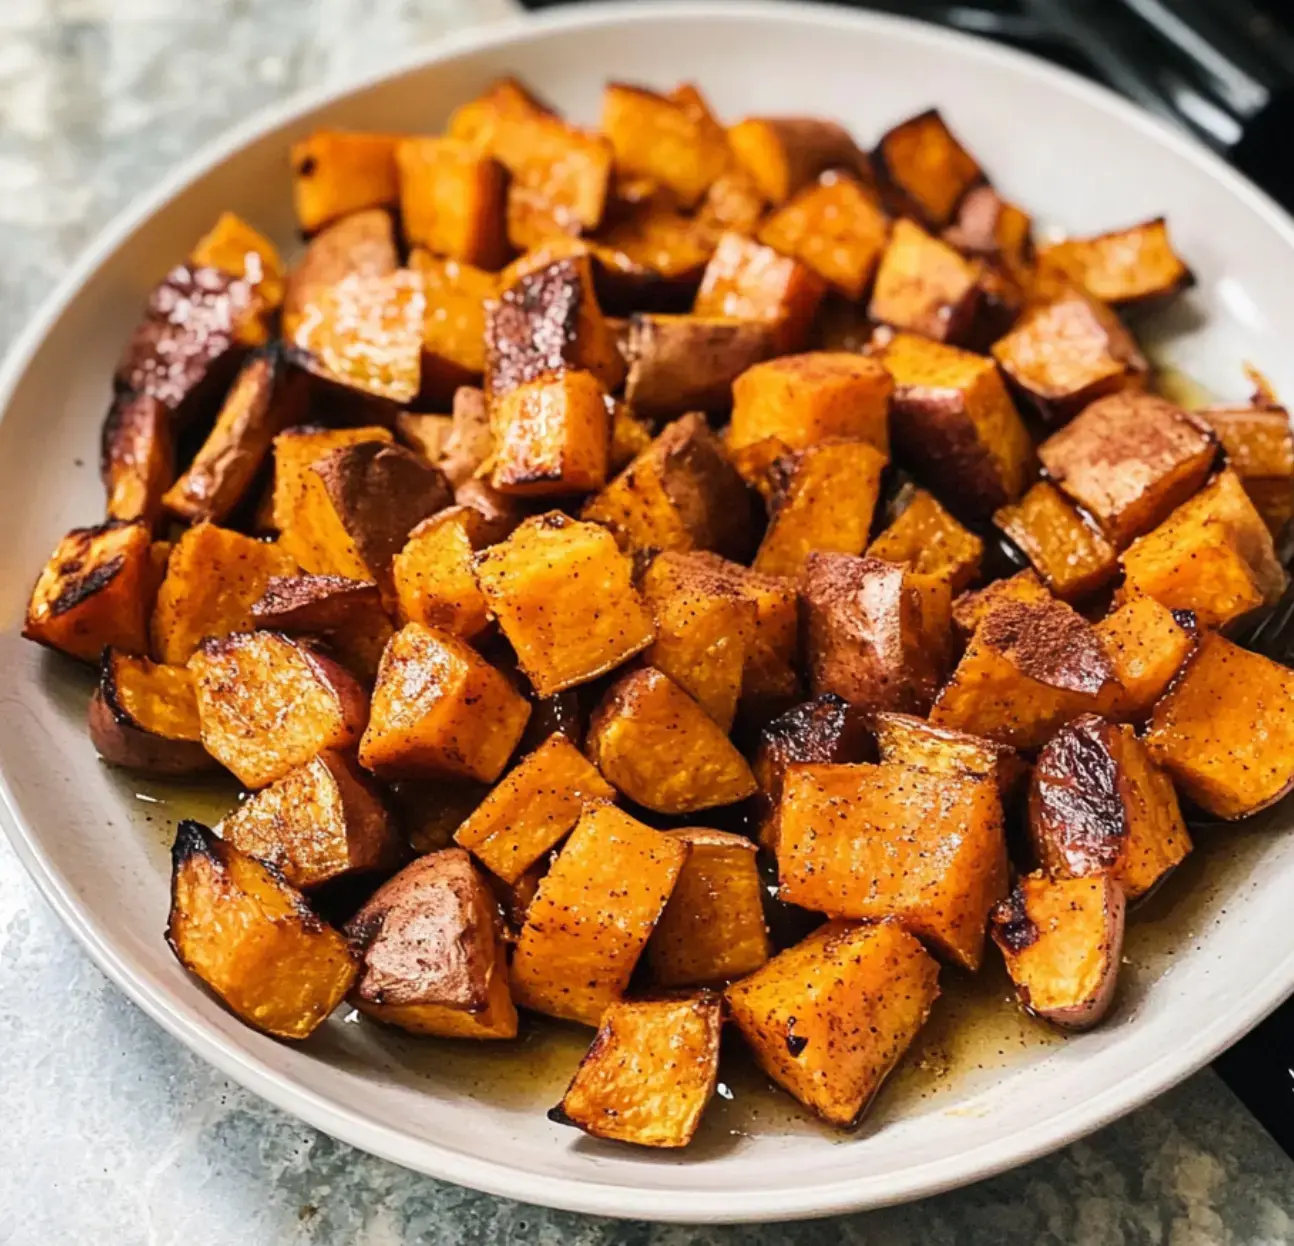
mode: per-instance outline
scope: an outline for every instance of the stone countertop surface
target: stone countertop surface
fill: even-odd
[[[1294,1242],[1294,1167],[1213,1074],[1205,1071],[1145,1109],[1062,1152],[980,1185],[907,1207],[792,1226],[698,1229],[590,1219],[497,1200],[425,1178],[338,1144],[232,1085],[160,1030],[101,977],[36,893],[6,842],[0,842],[0,1098],[7,1124],[0,1134],[0,1242],[5,1246],[238,1246],[291,1243],[343,1246],[401,1246],[412,1243],[710,1244],[731,1242],[1037,1246],[1049,1243],[1186,1246]],[[293,91],[370,68],[448,30],[504,14],[509,0],[0,0],[0,353],[78,253],[113,213],[227,124]]]

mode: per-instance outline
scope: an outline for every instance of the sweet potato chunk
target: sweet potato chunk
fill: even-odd
[[[204,982],[241,1020],[281,1039],[305,1039],[337,1007],[355,979],[358,966],[342,935],[319,920],[296,890],[273,868],[242,853],[195,821],[181,821],[172,850],[171,906],[165,939],[183,966]]]
[[[800,574],[811,554],[820,551],[851,555],[860,554],[867,544],[886,460],[884,454],[865,441],[831,441],[815,445],[775,462],[773,476],[781,478],[770,499],[770,521],[752,566],[756,571],[767,575],[793,577]]]
[[[399,442],[418,454],[429,463],[439,464],[453,431],[453,418],[449,415],[402,411],[396,417],[395,432]]]
[[[765,205],[763,196],[752,174],[741,165],[734,165],[713,182],[693,219],[702,235],[716,240],[726,232],[748,235],[754,234],[763,215]]]
[[[963,639],[969,639],[979,624],[992,611],[1006,602],[1045,603],[1054,600],[1050,592],[1031,568],[1004,579],[997,580],[979,590],[964,592],[953,602],[952,615],[955,628]]]
[[[877,271],[868,310],[871,319],[901,330],[905,329],[942,342],[959,343],[972,339],[980,309],[981,293],[978,273],[974,265],[943,241],[931,235],[906,217],[895,222]]]
[[[491,484],[499,492],[526,497],[580,494],[600,489],[607,483],[609,463],[611,419],[605,390],[591,372],[571,370],[525,382],[508,392],[497,405],[494,418],[496,437]]]
[[[996,783],[1005,802],[1028,773],[1028,765],[1013,748],[988,739],[936,725],[911,715],[887,711],[872,715],[871,722],[880,762],[918,768],[934,774],[987,779]]]
[[[1009,397],[999,371],[989,358],[911,334],[898,332],[877,355],[894,382],[892,434],[896,456],[907,463],[959,513],[979,519],[1020,496],[1033,466],[1033,451],[1028,431]]]
[[[506,954],[494,896],[464,850],[451,847],[419,858],[386,882],[348,922],[345,930],[362,963],[351,999],[365,1015],[416,1034],[450,1038],[507,1039],[517,1034],[517,1015],[509,992]]]
[[[609,471],[617,474],[630,464],[635,458],[649,447],[653,439],[654,428],[652,422],[638,415],[624,401],[613,400],[612,405],[609,461]]]
[[[707,264],[715,251],[715,240],[700,228],[695,220],[664,203],[649,201],[626,213],[617,223],[599,232],[593,254],[597,262],[595,281],[601,273],[599,288],[612,305],[629,312],[651,310],[666,312],[684,312],[694,299]]]
[[[211,230],[198,241],[189,256],[189,262],[196,267],[213,267],[248,281],[268,311],[276,310],[283,302],[286,269],[278,250],[271,241],[232,212],[222,212]]]
[[[163,496],[174,480],[175,465],[170,412],[157,397],[146,394],[117,394],[102,426],[100,470],[106,493],[107,519],[129,523],[138,521],[153,529],[161,515]]]
[[[379,426],[334,429],[300,426],[281,433],[274,440],[274,475],[272,493],[272,527],[280,533],[284,548],[290,550],[308,549],[309,533],[293,533],[294,519],[307,504],[309,492],[321,486],[311,468],[334,450],[371,441],[389,445],[394,442],[390,430]]]
[[[148,649],[148,618],[154,581],[148,528],[143,524],[111,521],[97,527],[73,529],[62,539],[32,588],[23,628],[24,637],[88,662],[97,663],[108,645],[130,654],[142,654]]]
[[[360,762],[368,769],[386,778],[426,775],[496,781],[522,734],[531,710],[528,702],[513,688],[508,679],[456,636],[411,622],[394,635],[385,652],[374,689],[370,721],[359,747]]]
[[[273,632],[236,633],[203,641],[187,663],[194,678],[203,746],[248,788],[262,788],[316,756],[322,749],[352,749],[363,733],[368,716],[368,696],[352,674],[306,645]]]
[[[1162,301],[1194,284],[1194,276],[1172,247],[1165,218],[1160,217],[1123,229],[1087,238],[1072,238],[1039,248],[1037,259],[1040,270],[1058,273],[1104,302],[1119,307]]]
[[[480,634],[490,622],[489,606],[476,581],[473,561],[474,551],[481,546],[486,526],[483,517],[471,507],[458,505],[449,507],[421,522],[410,534],[409,540],[393,561],[393,577],[401,622],[417,622],[450,632],[467,641]]]
[[[756,845],[744,836],[703,828],[688,828],[666,832],[688,844],[688,855],[670,898],[647,945],[645,959],[654,983],[667,988],[724,985],[758,970],[770,957],[770,945],[762,905],[763,887],[756,861]]]
[[[1105,397],[1085,408],[1074,420],[1043,442],[1037,454],[1052,481],[1099,523],[1108,540],[1120,548],[1163,521],[1171,510],[1197,491],[1209,474],[1216,452],[1216,441],[1205,425],[1174,404],[1156,396],[1138,392],[1123,392]]]
[[[1164,767],[1191,800],[1217,817],[1236,820],[1273,804],[1294,786],[1294,673],[1265,657],[1242,649],[1214,633],[1205,633],[1193,658],[1154,710],[1146,743],[1155,762]]]
[[[443,137],[410,137],[399,142],[395,150],[401,214],[405,235],[411,246],[422,246],[437,254],[485,269],[499,269],[506,260],[508,249],[504,216],[508,174],[501,164],[464,141]]]
[[[768,327],[773,353],[783,353],[803,347],[815,313],[826,289],[825,282],[806,265],[740,234],[728,231],[720,236],[705,271],[692,310],[697,317],[721,317],[759,322]]]
[[[293,175],[293,197],[298,225],[304,233],[310,234],[337,218],[366,209],[395,204],[399,196],[399,181],[396,156],[400,135],[320,130],[291,145],[290,158]]]
[[[548,1113],[552,1121],[576,1126],[592,1136],[657,1148],[681,1148],[690,1142],[717,1084],[722,1016],[720,997],[705,992],[693,995],[613,1002],[603,1013],[596,1036],[559,1105]]]
[[[748,118],[729,128],[727,137],[738,162],[753,178],[763,198],[774,205],[781,205],[825,170],[832,168],[850,169],[864,175],[867,170],[867,159],[844,128],[833,122],[819,118],[776,117],[772,118]]]
[[[1113,1004],[1123,944],[1125,899],[1121,888],[1108,876],[1052,880],[1040,873],[1021,879],[1009,897],[994,909],[992,934],[1003,955],[1020,1002],[1026,1010],[1065,1029],[1085,1029],[1099,1022]]]
[[[1117,726],[1090,713],[1068,722],[1043,749],[1034,770],[1029,802],[1029,833],[1039,863],[1052,877],[1084,877],[1103,873],[1115,879],[1130,900],[1145,894],[1187,855],[1192,848],[1171,781],[1156,765],[1129,725]]]
[[[990,186],[982,185],[972,188],[963,198],[954,222],[943,233],[944,239],[963,253],[990,261],[999,266],[1018,281],[1027,278],[1033,265],[1032,218],[1018,206],[1005,200]]]
[[[462,386],[455,392],[452,405],[452,428],[439,464],[456,490],[473,478],[478,470],[493,454],[493,434],[490,423],[489,410],[483,390],[474,387]]]
[[[1046,480],[1031,487],[1018,503],[1000,508],[993,516],[994,524],[1026,555],[1041,578],[1057,596],[1070,601],[1080,600],[1108,583],[1118,573],[1118,558],[1116,548],[1079,513],[1056,487]]]
[[[807,680],[813,694],[834,693],[862,711],[893,709],[925,713],[930,707],[951,659],[951,594],[946,580],[909,572],[905,567],[869,557],[857,558],[841,554],[815,553],[808,557],[800,589],[800,607]]]
[[[1122,555],[1126,590],[1151,596],[1167,607],[1193,611],[1201,627],[1221,627],[1260,605],[1278,600],[1287,583],[1286,574],[1274,551],[1271,535],[1233,471],[1221,471],[1208,486],[1175,509],[1162,524],[1133,543]]]
[[[596,1026],[608,1006],[622,997],[634,968],[675,885],[689,849],[684,841],[650,828],[607,803],[588,807],[540,886],[519,936],[512,967],[514,999],[524,1008]]]
[[[952,593],[959,593],[979,577],[983,550],[983,540],[962,525],[944,509],[933,495],[923,489],[912,489],[898,517],[867,548],[867,556],[890,562],[906,564],[913,572],[946,580]]]
[[[954,673],[940,693],[929,716],[932,723],[980,735],[1023,749],[1041,746],[1060,725],[1082,713],[1099,711],[1119,693],[1114,669],[1092,625],[1061,601],[1034,602],[1004,601],[984,615]]]
[[[592,716],[587,744],[589,755],[607,780],[636,803],[662,813],[688,813],[741,801],[757,789],[750,768],[725,733],[692,698],[661,672],[649,667],[625,675],[613,684]]]
[[[436,778],[397,779],[386,785],[386,793],[394,819],[411,848],[419,855],[450,847],[456,830],[482,802],[490,790],[488,785],[471,780]]]
[[[275,866],[289,884],[303,890],[349,873],[383,869],[399,864],[404,849],[377,792],[347,755],[326,749],[304,765],[295,768],[239,805],[219,826],[221,837],[240,851]]]
[[[91,740],[102,759],[112,764],[151,774],[171,776],[195,774],[215,768],[217,764],[203,748],[192,676],[184,667],[165,666],[109,648],[103,654],[99,684],[89,705],[88,723]]]
[[[985,177],[979,165],[948,127],[937,110],[931,109],[897,124],[881,136],[874,155],[878,176],[897,210],[915,217],[936,230],[948,225],[967,192]]]
[[[586,503],[582,517],[606,526],[625,551],[711,549],[732,558],[748,555],[754,519],[754,503],[740,477],[728,461],[703,416],[693,413],[674,421],[604,489]]]
[[[574,521],[557,511],[526,520],[504,541],[483,551],[477,558],[477,580],[523,670],[541,697],[588,681],[618,666],[653,642],[655,632],[650,613],[631,583],[632,565],[606,530],[595,524]],[[579,593],[570,589],[578,581]]]
[[[856,301],[862,299],[869,288],[889,235],[889,220],[876,197],[854,178],[832,169],[763,221],[757,240],[783,254],[798,258],[845,298]]]
[[[1121,688],[1108,709],[1110,718],[1123,721],[1140,721],[1144,719],[1192,652],[1196,643],[1196,626],[1193,616],[1176,617],[1174,612],[1148,596],[1132,595],[1097,624],[1095,630],[1110,661]]]
[[[1007,893],[1008,871],[1000,791],[996,782],[975,777],[960,777],[896,765],[797,765],[788,770],[783,789],[777,850],[781,898],[818,912],[868,920],[895,917],[909,930],[933,943],[946,957],[972,971],[979,967],[990,909]]]
[[[462,261],[438,257],[421,248],[410,253],[410,268],[418,274],[426,297],[422,328],[421,385],[417,404],[441,409],[453,401],[460,386],[480,384],[486,365],[486,309],[499,293],[498,275]]]
[[[772,359],[746,370],[733,385],[733,412],[727,442],[734,450],[775,436],[791,450],[804,449],[830,438],[850,438],[868,442],[885,454],[889,449],[888,416],[893,384],[886,370],[875,360],[845,352],[814,352]]]
[[[454,834],[455,842],[467,849],[500,879],[512,885],[575,825],[588,801],[614,801],[615,791],[564,734],[553,733],[502,780]]]
[[[915,938],[890,922],[870,926],[835,920],[776,957],[756,973],[726,990],[728,1011],[763,1069],[783,1088],[830,1123],[844,1127],[854,1126],[924,1023],[938,994],[938,966]]]

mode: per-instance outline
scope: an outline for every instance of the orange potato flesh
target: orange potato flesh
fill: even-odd
[[[334,450],[373,441],[392,445],[394,439],[389,429],[377,426],[355,428],[327,429],[306,426],[287,430],[274,438],[274,472],[272,514],[273,526],[279,533],[284,548],[295,553],[309,549],[309,534],[293,532],[294,519],[306,504],[308,492],[320,486],[310,469]]]
[[[489,607],[475,580],[473,557],[483,525],[478,512],[464,506],[449,507],[419,524],[410,534],[409,540],[391,564],[401,622],[416,622],[453,633],[467,641],[480,634],[490,623]]]
[[[1173,249],[1165,220],[1161,217],[1125,229],[1087,238],[1067,239],[1038,249],[1037,262],[1040,270],[1058,273],[1103,301],[1121,307],[1167,298],[1194,283],[1193,274]]]
[[[1017,504],[1000,508],[993,516],[994,524],[1025,554],[1048,587],[1060,598],[1073,601],[1086,597],[1113,579],[1118,570],[1117,550],[1101,533],[1085,522],[1082,516],[1050,482],[1040,481],[1031,488]]]
[[[420,247],[410,254],[409,266],[422,280],[426,300],[422,326],[422,369],[419,405],[439,406],[451,403],[459,386],[479,384],[486,366],[485,331],[488,301],[497,298],[500,286],[498,275],[462,261],[435,256]]]
[[[983,550],[983,540],[961,524],[943,508],[935,497],[924,489],[912,491],[910,500],[898,516],[867,548],[867,556],[889,562],[906,564],[913,572],[946,580],[952,593],[959,593],[979,577]]]
[[[1173,612],[1150,597],[1135,595],[1130,597],[1094,626],[1122,687],[1108,711],[1112,718],[1127,721],[1140,721],[1146,717],[1194,649],[1196,642],[1196,631],[1193,619],[1184,624],[1175,617]]]
[[[964,196],[983,176],[978,164],[950,130],[937,110],[932,109],[901,122],[882,136],[876,148],[877,169],[890,194],[904,211],[914,213],[935,229],[948,225]]]
[[[307,235],[336,219],[361,210],[395,203],[398,199],[399,185],[395,154],[400,139],[398,135],[321,130],[292,145],[290,155],[293,177],[293,195],[298,224]]]
[[[399,199],[404,232],[411,245],[424,246],[432,252],[482,268],[498,269],[507,259],[507,242],[504,218],[507,180],[506,170],[497,161],[480,155],[472,145],[446,137],[418,137],[401,140],[394,153],[399,175]]]
[[[872,320],[944,342],[962,342],[972,334],[981,300],[977,269],[955,250],[905,217],[895,222],[878,268],[867,312]]]
[[[1288,411],[1261,392],[1249,407],[1229,408],[1205,408],[1196,414],[1213,429],[1221,444],[1231,468],[1238,476],[1274,536],[1278,536],[1294,513],[1294,439]]]
[[[227,211],[222,213],[210,231],[196,243],[188,259],[196,266],[215,267],[250,282],[268,310],[275,310],[283,303],[286,269],[278,250],[273,243],[234,213]]]
[[[866,171],[867,159],[844,128],[833,122],[817,118],[795,117],[747,118],[730,127],[727,133],[728,141],[739,164],[753,179],[762,197],[774,205],[782,204],[827,168],[851,169],[861,174]]]
[[[1053,601],[1052,595],[1033,570],[1029,568],[1005,579],[994,581],[982,589],[963,593],[954,601],[952,611],[954,625],[968,639],[981,621],[1001,604],[1012,601],[1037,604]]]
[[[914,767],[936,774],[991,779],[999,787],[1004,801],[1008,800],[1028,773],[1028,764],[1013,748],[985,738],[938,726],[911,715],[886,711],[873,715],[871,721],[880,763]]]

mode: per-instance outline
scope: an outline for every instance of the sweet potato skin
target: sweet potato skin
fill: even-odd
[[[1256,392],[1248,406],[1226,406],[1205,408],[1195,414],[1211,427],[1226,455],[1230,467],[1237,474],[1275,538],[1279,536],[1294,513],[1294,436],[1288,411],[1278,403],[1263,379],[1256,376]]]
[[[819,117],[748,117],[729,128],[727,137],[738,163],[753,179],[762,198],[775,205],[782,204],[826,169],[839,168],[851,170],[865,178],[870,176],[868,160],[845,129],[836,123]]]
[[[175,471],[170,412],[156,396],[144,394],[120,394],[115,397],[103,424],[101,436],[101,477],[105,486],[107,519],[123,522],[142,522],[152,530],[161,516],[163,496],[172,484]]]

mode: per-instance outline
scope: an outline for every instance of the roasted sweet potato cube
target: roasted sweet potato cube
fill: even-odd
[[[305,1039],[337,1007],[355,979],[358,965],[342,935],[319,920],[302,897],[274,868],[244,854],[195,821],[180,822],[172,850],[171,905],[165,939],[185,968],[204,982],[239,1019],[280,1039]]]
[[[938,994],[938,966],[916,939],[893,923],[870,925],[834,920],[776,957],[756,973],[727,989],[728,1013],[748,1043],[759,1065],[783,1088],[830,1123],[847,1128],[857,1123],[924,1023]]]
[[[360,1011],[375,1019],[421,1035],[458,1038],[499,1039],[516,1037],[518,1020],[509,992],[506,954],[494,895],[463,849],[449,848],[418,858],[381,886],[347,924],[345,930],[362,964],[351,998]]]
[[[398,172],[400,213],[405,235],[411,245],[425,247],[437,254],[485,269],[498,269],[507,261],[508,249],[505,222],[507,171],[498,161],[479,152],[472,144],[451,137],[409,137],[396,144],[395,159]]]
[[[695,220],[664,204],[651,201],[625,214],[619,221],[598,233],[593,253],[596,260],[595,275],[601,297],[618,310],[628,313],[641,311],[684,312],[691,306],[717,242],[701,229]]]
[[[1001,602],[983,616],[956,669],[934,703],[929,721],[1025,749],[1044,745],[1058,727],[1081,713],[1101,711],[1119,692],[1115,670],[1092,625],[1064,603],[1053,600],[1029,604],[1018,600]]]
[[[400,411],[395,422],[395,433],[399,442],[419,455],[429,463],[439,464],[453,431],[453,417],[449,415]]]
[[[1033,451],[1029,433],[1011,401],[999,371],[991,359],[913,334],[895,334],[877,355],[894,382],[891,429],[896,456],[910,465],[957,512],[975,518],[987,517],[993,510],[1021,496],[1033,467]]]
[[[758,970],[770,957],[770,945],[762,905],[763,886],[756,862],[756,845],[744,836],[705,828],[688,828],[666,832],[688,844],[689,852],[675,887],[648,944],[644,958],[654,983],[667,988],[725,985]]]
[[[1029,831],[1037,861],[1051,877],[1083,877],[1105,873],[1116,880],[1129,900],[1145,894],[1189,853],[1192,847],[1170,778],[1156,766],[1131,726],[1115,725],[1093,714],[1084,714],[1063,726],[1041,751],[1034,770],[1029,799]]]
[[[454,834],[455,842],[467,849],[496,876],[512,885],[575,825],[588,801],[614,801],[615,791],[566,736],[557,731],[529,754],[499,783]]]
[[[992,740],[933,724],[912,715],[887,711],[877,713],[870,718],[880,762],[919,768],[935,774],[987,779],[996,783],[1004,801],[1008,800],[1028,773],[1028,765],[1013,748]]]
[[[972,339],[980,310],[981,294],[978,271],[971,261],[906,217],[895,222],[880,261],[867,311],[872,320],[940,341],[954,343],[966,342]]]
[[[757,787],[749,766],[725,733],[690,696],[660,671],[646,667],[623,676],[611,686],[592,716],[586,748],[603,776],[616,788],[643,807],[664,813],[681,814],[734,803],[752,794]]]
[[[1259,377],[1258,391],[1248,407],[1209,407],[1196,414],[1210,426],[1221,443],[1230,467],[1237,475],[1274,536],[1279,535],[1294,512],[1294,434],[1287,409],[1279,404]]]
[[[606,392],[591,372],[570,370],[527,381],[508,391],[498,403],[494,415],[495,445],[491,483],[497,491],[522,497],[584,494],[602,488],[608,480],[611,418]]]
[[[692,413],[673,422],[603,490],[588,501],[582,511],[582,517],[605,526],[625,551],[711,549],[732,558],[749,554],[755,510],[754,502],[702,415]]]
[[[648,827],[609,804],[595,804],[587,808],[539,888],[518,939],[512,967],[513,994],[519,1006],[595,1026],[608,1006],[622,997],[634,968],[673,889],[688,853],[687,843]]]
[[[1155,705],[1146,742],[1154,761],[1165,769],[1193,802],[1218,817],[1234,820],[1257,812],[1276,802],[1294,786],[1294,676],[1289,669],[1265,657],[1240,648],[1215,633],[1205,633],[1196,652],[1165,696]]]
[[[149,532],[145,524],[111,521],[98,527],[74,529],[63,538],[33,586],[22,631],[24,637],[88,662],[98,663],[103,650],[110,645],[130,654],[141,654],[148,649],[148,619],[153,581]]]
[[[1193,611],[1201,627],[1221,627],[1262,604],[1277,601],[1287,584],[1287,575],[1275,554],[1271,535],[1234,472],[1228,469],[1219,473],[1208,486],[1175,509],[1162,524],[1133,543],[1122,555],[1126,591],[1149,595],[1169,608]]]
[[[721,317],[759,322],[767,326],[774,354],[794,351],[804,345],[815,314],[826,289],[825,281],[806,265],[738,233],[724,232],[719,238],[704,273],[692,310],[694,316]]]
[[[952,610],[954,627],[963,639],[969,639],[979,624],[990,612],[1006,602],[1045,603],[1054,600],[1050,592],[1031,568],[1004,579],[995,581],[980,590],[964,592],[954,600]]]
[[[153,529],[161,515],[163,496],[174,480],[175,465],[170,411],[154,395],[144,394],[117,394],[102,425],[100,468],[106,495],[106,515],[109,520],[131,523],[138,521]]]
[[[1178,615],[1152,598],[1142,595],[1132,595],[1094,626],[1121,687],[1108,710],[1109,717],[1123,721],[1140,721],[1145,718],[1193,651],[1197,640],[1197,630],[1193,615]]]
[[[952,593],[958,594],[979,577],[983,552],[983,541],[946,511],[932,494],[922,489],[912,489],[898,515],[867,549],[868,556],[893,563],[906,564],[913,572],[946,580]]]
[[[286,268],[277,247],[266,237],[232,212],[224,211],[211,229],[197,242],[189,256],[189,262],[196,267],[213,267],[248,281],[268,311],[276,310],[283,302]]]
[[[507,678],[456,636],[411,622],[394,635],[384,654],[373,693],[371,717],[359,747],[360,763],[384,778],[436,776],[493,782],[499,777],[521,736],[530,713],[529,703],[515,690]]]
[[[825,170],[833,168],[848,169],[865,176],[869,173],[867,159],[844,128],[833,122],[818,118],[775,117],[771,118],[748,118],[729,128],[728,139],[737,160],[753,178],[763,198],[774,205],[781,205]]]
[[[733,446],[727,443],[729,429],[725,429],[722,438],[725,443],[725,452],[734,469],[743,480],[760,495],[766,505],[771,501],[781,482],[780,474],[774,470],[778,461],[792,455],[792,450],[780,437],[770,436],[744,446]]]
[[[624,402],[617,399],[612,401],[609,465],[610,472],[617,474],[630,464],[635,458],[649,447],[653,439],[654,427],[651,421],[640,416]]]
[[[1037,262],[1040,269],[1060,274],[1104,302],[1119,307],[1162,301],[1194,284],[1194,275],[1173,249],[1165,219],[1160,217],[1123,229],[1087,238],[1071,238],[1039,248]]]
[[[1105,585],[1116,576],[1119,566],[1116,548],[1048,481],[1040,481],[1032,486],[1019,502],[999,508],[994,514],[993,522],[1027,557],[1040,577],[1057,597],[1071,601],[1081,600]]]
[[[298,224],[303,233],[310,234],[337,218],[366,209],[396,204],[399,197],[399,179],[395,152],[401,140],[400,135],[328,130],[320,130],[291,145],[290,156],[293,178],[293,200]]]
[[[742,688],[744,673],[757,626],[757,609],[754,601],[741,595],[725,578],[695,563],[683,554],[665,552],[656,557],[643,575],[640,588],[656,622],[656,639],[643,655],[646,662],[669,677],[698,702],[724,730],[731,730]]]
[[[556,511],[525,520],[507,539],[481,552],[477,558],[477,580],[504,634],[516,652],[520,666],[540,697],[586,682],[617,667],[650,644],[656,635],[650,613],[632,584],[632,563],[617,547],[611,534],[596,524],[577,522]]]
[[[736,165],[719,176],[712,184],[694,217],[697,228],[705,236],[717,240],[725,231],[753,236],[764,213],[764,198],[752,174],[742,166]]]
[[[1069,289],[1051,301],[1043,302],[1024,313],[1012,330],[992,345],[992,354],[1019,396],[1033,408],[1044,422],[1059,426],[1101,396],[1127,389],[1143,389],[1149,367],[1134,339],[1109,308],[1077,290]]]
[[[474,477],[477,471],[493,454],[493,434],[490,423],[489,410],[483,390],[463,385],[455,392],[452,403],[452,427],[438,464],[456,490]]]
[[[873,558],[814,552],[806,562],[800,589],[801,626],[807,678],[812,694],[834,693],[862,711],[891,709],[925,713],[929,709],[951,660],[951,595],[947,580],[913,573],[903,566]]]
[[[885,369],[875,360],[848,352],[814,352],[768,360],[747,370],[733,384],[733,410],[727,443],[735,449],[777,436],[791,450],[804,449],[831,438],[848,438],[869,442],[885,455],[889,447],[889,407],[894,385]]]
[[[777,484],[770,499],[770,521],[752,566],[758,572],[774,576],[797,577],[811,554],[817,551],[852,555],[861,554],[867,543],[886,459],[883,453],[865,441],[829,441],[812,446],[775,462],[773,471]]]
[[[757,240],[783,254],[798,258],[844,297],[856,301],[863,298],[869,288],[889,236],[889,219],[875,196],[854,178],[833,169],[804,189],[765,220],[759,230]]]
[[[723,1006],[719,996],[704,991],[698,994],[620,1001],[610,1004],[601,1018],[597,1034],[558,1107],[549,1111],[549,1120],[578,1127],[594,1137],[659,1148],[681,1148],[690,1142],[717,1084]]]
[[[1123,392],[1104,397],[1084,409],[1074,420],[1042,442],[1037,454],[1052,481],[1097,521],[1109,541],[1120,548],[1163,521],[1172,509],[1196,492],[1210,474],[1218,444],[1206,425],[1174,404],[1156,396],[1139,392]]]
[[[490,620],[489,606],[475,579],[474,551],[481,547],[486,524],[478,511],[458,504],[441,511],[416,526],[392,565],[399,615],[402,622],[418,622],[470,640],[486,629]]]
[[[1009,897],[994,909],[991,935],[1001,951],[1020,1002],[1027,1011],[1065,1029],[1083,1029],[1099,1023],[1113,1003],[1122,951],[1126,902],[1121,887],[1109,876],[1051,879],[1040,872],[1021,879]]]
[[[931,109],[897,124],[881,136],[874,154],[877,173],[887,194],[891,197],[897,210],[921,220],[931,228],[939,229],[949,224],[963,199],[973,186],[984,180],[983,172],[973,156],[965,149],[936,109]]]
[[[187,663],[194,679],[203,746],[248,788],[262,788],[315,757],[323,748],[344,751],[357,745],[368,718],[368,695],[351,673],[307,645],[274,632],[243,632],[204,640]]]
[[[272,494],[272,525],[282,536],[285,548],[292,549],[295,544],[305,549],[308,534],[297,535],[292,532],[293,520],[305,504],[308,490],[318,485],[311,468],[334,450],[347,446],[369,442],[392,444],[394,439],[389,429],[378,426],[332,429],[308,426],[287,429],[274,439],[274,476]]]
[[[426,298],[422,332],[422,375],[418,403],[440,407],[453,401],[460,387],[480,383],[487,362],[485,341],[487,306],[499,293],[499,281],[496,274],[462,261],[435,256],[420,248],[410,255],[410,267],[420,275]]]
[[[894,918],[959,965],[973,971],[980,966],[989,912],[1007,894],[1008,870],[1000,789],[991,778],[961,777],[897,765],[796,765],[788,770],[783,787],[777,853],[781,899],[830,915],[871,920]]]
[[[106,762],[145,773],[169,776],[190,775],[216,768],[217,763],[203,748],[192,676],[185,668],[155,664],[148,659],[109,648],[103,652],[99,683],[89,705],[88,725],[91,742]]]
[[[1029,277],[1034,258],[1031,217],[1018,206],[1005,200],[990,186],[980,185],[972,188],[962,200],[954,221],[943,233],[944,240],[966,254],[994,262],[1018,280]]]

